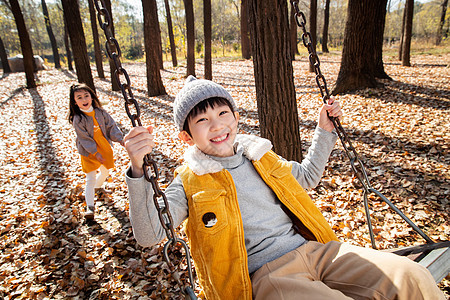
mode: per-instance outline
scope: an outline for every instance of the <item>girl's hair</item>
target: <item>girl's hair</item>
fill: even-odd
[[[91,96],[92,100],[92,106],[95,108],[100,108],[102,107],[100,102],[97,96],[93,90],[88,86],[84,83],[80,83],[78,84],[74,84],[70,87],[69,104],[69,108],[68,121],[72,124],[75,115],[79,115],[84,116],[84,115],[76,103],[75,98],[74,96],[75,92],[82,90],[89,92]]]
[[[213,97],[204,100],[197,104],[189,113],[186,118],[186,120],[183,126],[183,130],[187,132],[190,136],[191,133],[189,128],[188,121],[195,117],[199,114],[206,112],[207,108],[213,108],[219,105],[227,105],[230,109],[233,114],[234,110],[232,104],[227,99],[220,97]]]

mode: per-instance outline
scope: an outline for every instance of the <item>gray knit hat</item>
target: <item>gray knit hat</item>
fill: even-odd
[[[185,85],[177,95],[174,102],[173,111],[175,125],[181,131],[183,130],[183,126],[188,115],[193,108],[199,103],[204,100],[215,97],[220,97],[228,100],[235,111],[237,111],[236,105],[231,95],[220,85],[211,81],[202,79],[197,79],[191,75],[186,80]]]

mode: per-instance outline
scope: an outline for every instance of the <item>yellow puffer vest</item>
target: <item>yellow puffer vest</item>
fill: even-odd
[[[223,169],[217,172],[197,175],[185,164],[176,170],[176,175],[181,177],[188,201],[189,215],[186,224],[186,232],[190,241],[191,253],[196,265],[196,268],[200,283],[204,290],[207,299],[252,299],[252,288],[248,268],[243,226],[234,183],[232,177],[228,171]],[[317,241],[324,243],[338,239],[327,222],[310,198],[291,173],[291,163],[282,160],[271,150],[263,155],[261,159],[252,161],[255,168],[265,182],[275,193],[279,199],[298,220],[303,224],[303,228],[312,233]],[[301,232],[305,237],[309,234]]]

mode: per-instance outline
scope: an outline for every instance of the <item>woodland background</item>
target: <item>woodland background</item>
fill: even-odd
[[[129,221],[127,191],[123,175],[129,163],[124,147],[114,145],[116,165],[106,186],[114,192],[110,195],[98,195],[96,222],[87,224],[82,216],[85,208],[83,192],[85,180],[75,147],[75,134],[67,119],[69,86],[77,81],[77,73],[68,66],[64,50],[60,50],[61,68],[55,68],[39,1],[20,1],[34,51],[45,58],[48,69],[35,73],[36,88],[26,89],[24,73],[0,73],[0,173],[0,297],[6,299],[180,299],[180,286],[170,277],[167,265],[162,259],[160,246],[141,248],[134,239]],[[372,185],[394,203],[435,241],[449,240],[450,158],[449,151],[450,129],[450,55],[448,38],[449,24],[447,11],[440,44],[436,47],[436,37],[443,1],[415,3],[410,67],[403,66],[397,57],[404,5],[403,1],[388,1],[383,56],[385,70],[393,80],[382,79],[379,86],[336,95],[343,105],[345,114],[343,125],[366,166]],[[175,67],[171,62],[164,3],[158,1],[164,63],[160,72],[167,95],[148,97],[140,4],[112,1],[116,37],[122,48],[124,65],[130,76],[135,96],[141,107],[143,124],[152,124],[157,130],[157,147],[152,154],[161,171],[159,183],[164,188],[172,180],[174,169],[182,163],[184,147],[177,139],[170,112],[174,98],[183,85],[187,70],[186,55],[186,36],[183,1],[170,1],[179,64]],[[241,58],[239,27],[240,1],[221,0],[212,2],[213,79],[230,91],[237,103],[241,117],[239,127],[241,133],[260,134],[253,61]],[[342,147],[338,141],[319,187],[308,191],[342,241],[370,248],[370,241],[362,203],[361,187],[354,176]],[[321,99],[301,41],[293,65],[296,100],[300,123],[301,148],[306,152],[311,140]],[[384,204],[374,201],[371,205],[378,248],[385,249],[421,244],[423,240]],[[111,91],[111,74],[105,66],[105,78],[99,78],[94,62],[94,47],[87,2],[79,1],[94,81],[100,100],[126,133],[131,126],[124,109],[124,101],[120,92]],[[320,53],[322,71],[331,87],[336,82],[339,71],[348,1],[330,1],[329,53]],[[0,8],[1,37],[10,57],[21,52],[13,17],[3,4]],[[193,1],[196,26],[196,75],[201,78],[205,77],[203,61],[202,1]],[[63,49],[64,29],[60,2],[47,2],[58,46]],[[323,3],[319,0],[318,19],[318,51],[320,47]],[[449,296],[449,280],[445,278],[438,286]],[[308,13],[309,1],[300,1],[302,10]],[[100,34],[103,58],[106,62],[103,34]],[[171,256],[175,261],[183,256],[177,251]]]

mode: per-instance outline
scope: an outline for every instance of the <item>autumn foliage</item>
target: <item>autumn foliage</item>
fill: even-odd
[[[76,81],[75,72],[52,69],[37,73],[38,88],[29,90],[24,87],[25,79],[23,72],[0,77],[0,172],[0,299],[181,299],[179,286],[169,275],[167,264],[161,259],[161,247],[141,248],[134,240],[128,214],[127,191],[123,175],[128,165],[126,151],[118,144],[114,145],[116,165],[107,183],[113,194],[99,194],[96,203],[97,214],[94,223],[88,225],[83,218],[84,204],[83,192],[85,180],[75,146],[75,134],[67,120],[69,86]],[[343,124],[366,167],[372,185],[394,203],[435,241],[449,240],[450,146],[450,109],[449,68],[450,54],[439,56],[413,56],[410,69],[389,58],[385,58],[385,70],[395,80],[383,82],[384,86],[336,96],[342,103],[345,113]],[[339,141],[319,186],[309,192],[341,240],[357,245],[371,247],[362,202],[362,193]],[[155,126],[157,146],[153,154],[161,170],[160,184],[164,187],[172,180],[174,168],[181,164],[184,147],[177,139],[171,113],[174,97],[183,85],[186,66],[173,67],[167,62],[161,76],[168,95],[150,98],[146,96],[145,65],[141,63],[123,64],[131,76],[133,91],[141,107],[142,122]],[[213,79],[231,92],[239,108],[241,133],[259,134],[252,61],[246,60],[213,62]],[[321,100],[306,58],[293,62],[303,150],[310,145]],[[384,249],[420,244],[425,242],[383,203],[376,201],[371,204],[378,248]],[[131,126],[126,114],[120,93],[110,91],[111,82],[95,77],[96,90],[105,108],[126,132]],[[340,56],[321,56],[321,69],[331,86],[338,75]],[[445,279],[439,286],[448,293],[450,283]],[[203,77],[203,68],[195,71],[199,77]],[[181,253],[175,252],[171,256],[178,259]]]

